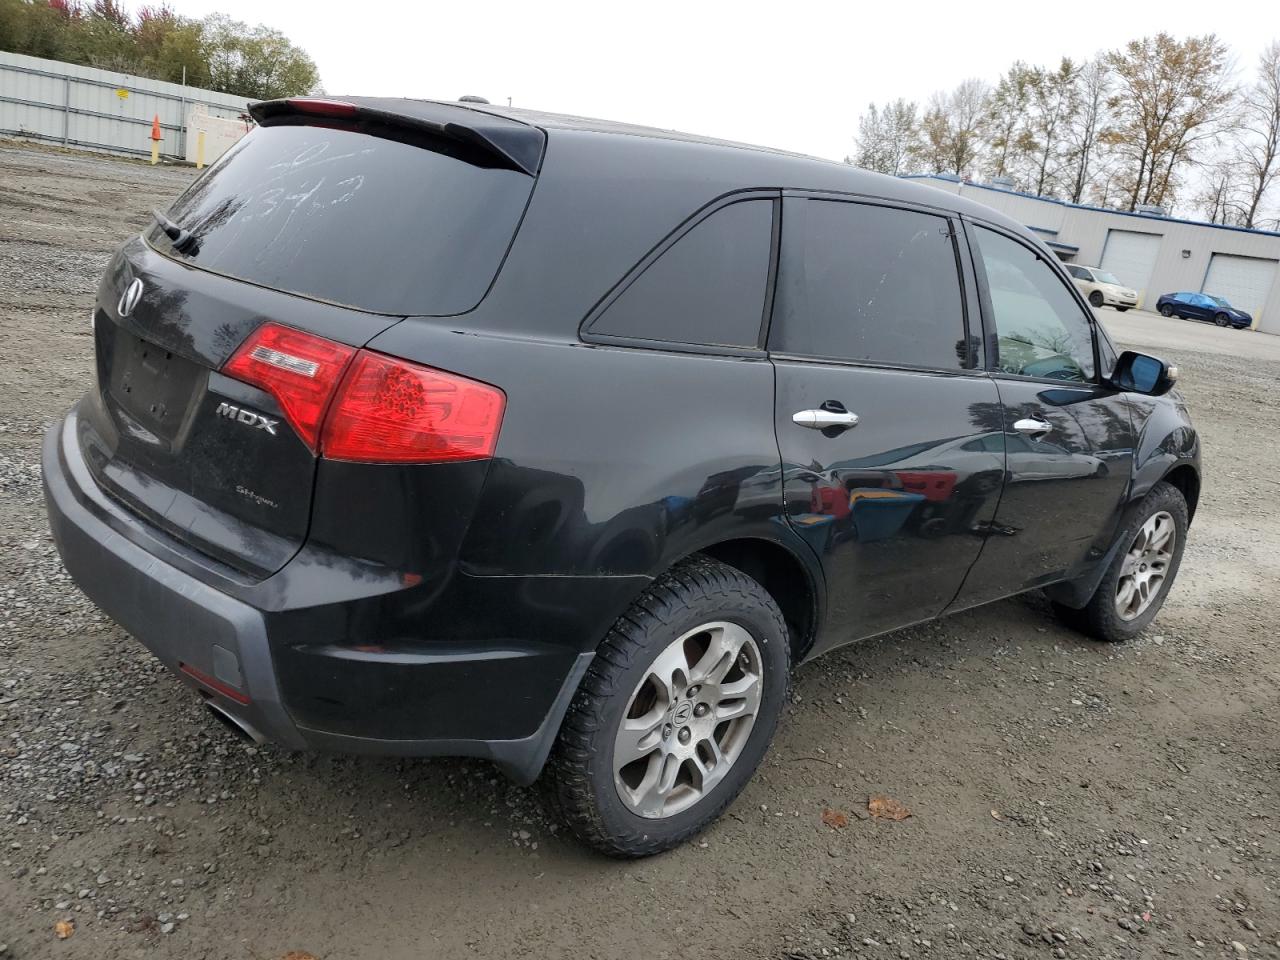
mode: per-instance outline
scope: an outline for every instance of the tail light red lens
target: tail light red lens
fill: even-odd
[[[505,394],[495,386],[363,350],[356,357],[343,380],[326,421],[322,439],[322,451],[326,458],[368,462],[434,462],[479,459],[493,455],[505,406]]]
[[[224,366],[223,373],[272,393],[299,436],[313,451],[331,459],[377,463],[428,463],[488,458],[493,455],[505,407],[505,394],[495,386],[366,350],[360,350],[274,323],[266,323],[251,335]]]
[[[354,348],[274,323],[266,323],[257,329],[240,347],[222,369],[225,374],[265,390],[276,398],[289,422],[313,452],[318,452],[321,425],[326,408],[343,373],[356,352]]]

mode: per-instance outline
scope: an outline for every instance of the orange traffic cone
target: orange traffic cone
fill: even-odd
[[[151,139],[154,141],[158,141],[162,139],[160,127],[160,122],[158,113],[154,115],[151,133]]]
[[[154,115],[150,138],[152,142],[151,153],[151,162],[153,166],[158,163],[159,155],[159,146],[162,138],[160,128],[160,122],[158,113]]]

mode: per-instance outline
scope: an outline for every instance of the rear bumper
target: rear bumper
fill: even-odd
[[[302,601],[290,608],[288,567],[274,578],[230,592],[169,560],[161,534],[102,495],[80,454],[75,410],[47,431],[41,459],[49,525],[66,569],[87,596],[216,709],[263,738],[290,748],[411,756],[454,755],[490,758],[517,781],[530,782],[541,769],[569,702],[593,655],[587,650],[517,640],[490,644],[423,641],[414,652],[352,645],[353,623],[367,622],[370,604],[392,606],[385,596],[368,596],[367,578],[352,577],[350,600],[334,587],[330,568],[323,603]],[[326,687],[320,708],[305,701],[317,678]],[[306,669],[291,667],[293,689],[281,680],[280,659],[289,664],[306,663]],[[307,643],[295,641],[299,623],[308,626]],[[335,705],[334,690],[355,691]]]

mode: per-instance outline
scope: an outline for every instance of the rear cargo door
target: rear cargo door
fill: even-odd
[[[315,438],[268,392],[228,376],[223,368],[249,337],[268,323],[357,348],[406,315],[448,315],[472,309],[491,285],[526,206],[534,178],[491,152],[419,127],[398,128],[384,117],[324,120],[278,111],[199,179],[170,209],[168,231],[160,224],[119,251],[102,283],[95,318],[98,388],[82,415],[81,447],[105,490],[176,539],[252,578],[268,575],[289,560],[307,534],[317,454]]]

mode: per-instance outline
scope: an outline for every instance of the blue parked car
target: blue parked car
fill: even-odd
[[[1237,329],[1244,329],[1252,326],[1253,318],[1249,313],[1233,307],[1223,298],[1200,293],[1180,292],[1162,295],[1157,302],[1157,311],[1165,317],[1176,316],[1181,318],[1211,321],[1222,327],[1231,326]]]

